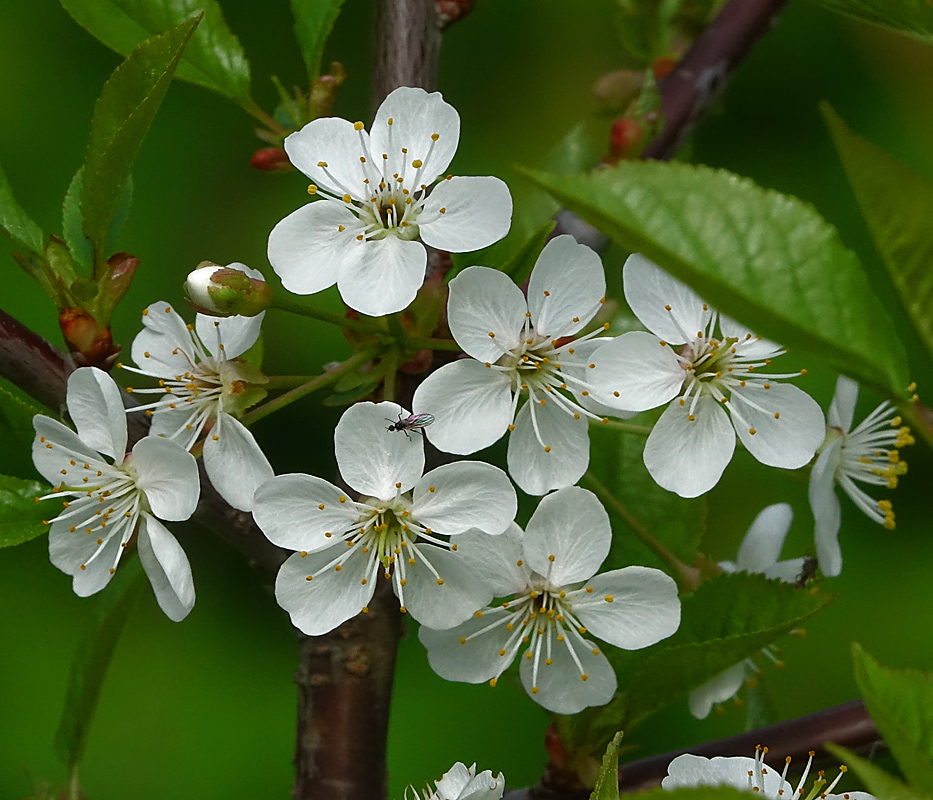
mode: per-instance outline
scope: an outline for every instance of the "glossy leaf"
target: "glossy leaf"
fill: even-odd
[[[613,736],[605,752],[593,792],[589,800],[618,800],[620,795],[618,782],[619,754],[619,747],[624,733],[620,731]]]
[[[559,177],[539,172],[525,173],[567,207],[624,247],[642,253],[688,284],[715,307],[787,347],[817,355],[833,368],[892,397],[902,397],[909,382],[906,352],[896,336],[894,326],[867,279],[855,255],[844,246],[837,233],[812,207],[794,198],[761,188],[748,179],[720,170],[681,163],[627,162],[587,175]]]
[[[905,310],[929,352],[933,355],[933,265],[933,184],[897,161],[880,148],[854,134],[830,107],[824,103],[822,109],[860,208]]]
[[[77,171],[73,177],[63,202],[62,217],[62,233],[76,266],[88,272],[93,268],[94,256],[94,246],[84,233],[80,205],[80,197],[82,190],[82,183],[83,167]]]
[[[48,530],[48,525],[43,521],[46,515],[55,515],[61,508],[53,506],[56,501],[36,502],[36,497],[41,496],[49,491],[49,487],[42,483],[0,474],[0,548],[15,546],[39,537]]]
[[[295,20],[295,32],[308,73],[309,85],[320,75],[320,66],[324,47],[340,12],[344,0],[290,0],[292,12]]]
[[[79,763],[83,754],[90,725],[114,650],[126,622],[146,583],[139,559],[134,556],[124,559],[108,587],[93,598],[95,608],[84,636],[78,646],[71,667],[62,716],[55,737],[56,752],[70,770]]]
[[[841,760],[864,784],[869,791],[876,797],[886,800],[926,800],[929,797],[906,785],[899,779],[888,773],[872,762],[862,758],[846,748],[830,743],[825,744],[826,749]]]
[[[95,106],[85,163],[81,180],[80,209],[84,233],[94,246],[97,258],[103,257],[110,229],[118,210],[135,159],[165,94],[183,51],[200,19],[194,18],[165,33],[144,42],[120,65],[107,81]]]
[[[62,5],[81,26],[107,46],[124,56],[129,55],[140,42],[184,22],[193,16],[204,12],[204,17],[188,48],[178,69],[178,78],[206,87],[240,103],[250,101],[250,68],[241,44],[228,27],[217,0],[61,0]]]
[[[901,770],[911,784],[929,795],[933,793],[933,676],[913,670],[894,670],[883,667],[862,649],[856,642],[852,647],[855,677],[865,703],[883,739],[896,759]]]
[[[0,387],[0,439],[4,446],[3,468],[6,473],[24,478],[32,478],[36,473],[32,463],[31,450],[34,433],[31,419],[37,414],[48,412]],[[51,513],[47,509],[46,514]]]
[[[16,200],[11,186],[4,172],[0,166],[0,226],[18,246],[22,247],[33,253],[41,255],[44,249],[45,238],[39,226],[29,217]]]
[[[899,32],[928,43],[933,43],[933,7],[928,0],[813,0],[819,5],[850,17]]]

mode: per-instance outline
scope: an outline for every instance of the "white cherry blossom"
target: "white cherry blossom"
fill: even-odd
[[[793,518],[793,510],[789,504],[779,503],[767,507],[760,512],[750,526],[739,548],[736,561],[719,561],[719,567],[729,573],[742,571],[752,574],[759,574],[788,583],[794,583],[800,574],[806,558],[798,558],[780,561],[780,553]],[[691,714],[700,719],[707,717],[713,707],[734,697],[748,680],[753,678],[760,670],[750,657],[725,670],[691,691],[688,697],[688,704]],[[765,657],[780,664],[774,648],[768,647],[761,650]]]
[[[235,316],[220,318],[197,314],[195,326],[188,326],[167,302],[155,302],[143,311],[143,329],[132,342],[131,354],[138,367],[123,366],[127,370],[160,380],[158,388],[129,388],[134,395],[160,394],[157,400],[138,406],[130,411],[145,410],[152,418],[151,434],[171,439],[190,451],[205,431],[203,447],[204,467],[212,484],[228,503],[240,510],[250,511],[255,488],[273,476],[273,470],[252,434],[235,416],[260,399],[265,393],[255,385],[266,381],[257,369],[238,358],[257,341],[264,312],[254,317]],[[242,267],[252,277],[261,276],[257,271]]]
[[[828,416],[828,435],[812,470],[809,488],[809,498],[815,521],[815,537],[818,561],[824,576],[838,576],[842,567],[842,555],[838,540],[841,510],[835,487],[839,485],[849,497],[869,518],[890,530],[895,528],[895,515],[890,500],[876,500],[860,487],[858,483],[896,488],[899,477],[907,472],[907,463],[901,459],[899,449],[914,443],[910,430],[887,401],[882,403],[853,430],[852,426],[858,394],[858,383],[840,375]]]
[[[198,503],[200,487],[195,459],[177,443],[153,437],[142,438],[127,455],[127,428],[121,393],[111,377],[95,367],[77,369],[67,380],[67,408],[78,432],[49,417],[37,415],[33,420],[36,436],[33,446],[33,461],[38,471],[56,488],[45,499],[62,499],[63,511],[52,521],[49,538],[50,559],[55,566],[72,577],[75,594],[84,597],[98,592],[108,584],[134,535],[140,558],[161,608],[174,622],[185,618],[195,603],[195,592],[189,563],[179,543],[158,519],[173,521],[188,520]]]
[[[423,792],[424,800],[501,800],[505,787],[505,780],[501,771],[495,778],[490,770],[485,770],[477,775],[475,762],[469,769],[462,762],[456,762],[441,779],[434,782],[436,788],[433,792],[429,789]]]
[[[428,93],[419,88],[400,87],[388,95],[377,112],[369,134],[362,123],[331,117],[316,119],[286,138],[284,146],[291,162],[313,182],[308,191],[322,199],[302,207],[279,222],[269,236],[268,258],[286,289],[297,294],[313,294],[336,284],[346,305],[364,314],[379,316],[399,311],[409,306],[424,279],[427,255],[424,244],[454,253],[477,250],[500,240],[510,228],[512,200],[506,184],[495,177],[450,177],[431,187],[446,171],[459,143],[460,115],[437,93]]]
[[[515,491],[504,472],[488,464],[465,461],[444,465],[424,474],[424,444],[421,436],[386,430],[388,424],[409,413],[393,402],[364,403],[352,405],[341,417],[334,434],[336,456],[342,479],[362,496],[354,502],[346,491],[318,477],[302,474],[281,475],[267,482],[256,493],[253,512],[256,522],[273,543],[296,552],[282,565],[276,581],[276,598],[298,628],[310,635],[322,635],[369,607],[380,572],[390,581],[403,609],[420,622],[441,628],[457,625],[491,600],[493,591],[471,571],[458,546],[460,534],[475,528],[494,536],[503,533],[514,518],[517,502]]]
[[[690,754],[684,754],[673,759],[668,768],[668,775],[662,779],[662,788],[669,790],[689,787],[706,786],[711,787],[728,786],[753,793],[767,800],[786,800],[791,797],[805,800],[877,800],[866,792],[848,792],[836,795],[831,793],[847,770],[843,766],[833,781],[827,787],[827,781],[821,772],[808,792],[806,786],[814,755],[811,751],[808,762],[795,790],[786,779],[791,760],[790,756],[786,758],[781,774],[766,765],[764,760],[769,748],[758,745],[754,758],[742,757],[715,757],[711,759]]]
[[[717,483],[734,452],[736,436],[757,460],[770,466],[792,469],[807,465],[824,438],[824,419],[818,404],[798,387],[780,381],[803,373],[780,374],[759,372],[786,351],[711,308],[692,290],[637,253],[628,258],[622,274],[627,304],[651,333],[632,331],[599,348],[593,355],[592,397],[608,406],[638,412],[670,403],[647,438],[644,454],[645,466],[659,485],[684,497],[694,497],[709,491]]]
[[[605,300],[605,278],[599,255],[566,234],[552,239],[543,250],[530,276],[527,299],[507,275],[485,267],[469,267],[451,281],[447,318],[453,337],[471,359],[451,362],[430,375],[417,389],[412,404],[416,413],[430,413],[436,420],[425,432],[432,444],[447,453],[468,454],[489,446],[509,430],[508,469],[514,480],[525,492],[538,495],[573,484],[584,474],[589,462],[589,419],[604,420],[606,409],[591,401],[586,377],[591,352],[606,339],[592,339],[604,329],[573,339],[593,318]],[[615,416],[629,416],[616,411],[608,411]]]
[[[494,684],[521,651],[521,682],[533,700],[554,713],[574,714],[586,707],[603,705],[613,698],[617,684],[615,673],[599,647],[584,635],[589,634],[618,647],[631,650],[644,648],[674,634],[680,623],[680,605],[674,580],[659,570],[632,566],[596,575],[610,548],[611,534],[608,516],[594,494],[578,487],[566,487],[543,498],[523,533],[514,523],[504,535],[494,537],[471,531],[458,538],[461,552],[475,574],[490,582],[497,597],[512,597],[504,604],[479,610],[471,619],[452,629],[439,631],[423,625],[418,635],[428,651],[429,664],[443,678],[454,681]]]

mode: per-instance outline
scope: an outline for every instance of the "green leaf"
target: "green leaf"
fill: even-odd
[[[241,45],[227,25],[218,0],[61,0],[62,6],[81,26],[107,46],[124,56],[128,56],[140,42],[170,29],[203,12],[204,17],[188,48],[178,69],[178,77],[217,92],[240,103],[251,102],[249,65]]]
[[[106,589],[95,597],[95,608],[87,630],[76,651],[71,668],[62,716],[55,737],[55,751],[71,771],[80,761],[85,747],[90,724],[108,668],[119,637],[130,614],[146,583],[138,558],[132,557],[124,561]]]
[[[927,794],[933,794],[933,676],[913,670],[893,670],[882,667],[856,643],[852,644],[855,677],[869,713],[908,781]]]
[[[929,267],[933,261],[933,184],[898,162],[883,150],[852,133],[843,121],[826,103],[821,108],[863,215],[907,314],[928,350],[933,356],[933,271]]]
[[[43,521],[46,514],[54,515],[61,509],[55,508],[51,511],[48,503],[36,502],[36,498],[50,491],[49,487],[37,481],[27,480],[0,474],[0,548],[15,546],[36,538],[47,531],[48,525]]]
[[[82,190],[82,182],[83,166],[74,175],[63,202],[62,215],[62,227],[63,235],[76,265],[88,272],[93,268],[94,256],[94,246],[84,233],[80,205],[80,197]]]
[[[674,19],[683,4],[683,0],[616,0],[616,22],[618,33],[628,56],[640,66],[648,66],[654,59],[670,54],[670,43],[675,31]]]
[[[167,33],[156,36],[140,45],[115,71],[107,81],[95,106],[85,163],[81,180],[80,208],[84,233],[93,244],[98,258],[103,256],[109,232],[116,215],[134,161],[163,99],[183,51],[199,21],[199,17],[187,21]]]
[[[836,370],[893,397],[902,398],[909,383],[907,357],[892,322],[867,279],[855,255],[844,246],[837,233],[813,208],[797,199],[761,188],[747,179],[722,170],[681,163],[623,162],[616,167],[584,175],[562,177],[529,171],[524,173],[567,207],[624,247],[641,253],[696,290],[712,305],[786,347],[816,354]]]
[[[531,235],[521,248],[514,253],[501,267],[501,271],[510,276],[520,286],[529,276],[549,237],[556,226],[556,222],[552,219],[548,219],[538,230]]]
[[[0,386],[0,439],[3,443],[4,451],[3,467],[7,473],[21,477],[32,477],[35,473],[31,457],[31,450],[34,433],[32,423],[33,416],[47,411],[15,395]]]
[[[25,248],[35,254],[41,256],[44,250],[45,242],[45,236],[37,224],[29,217],[16,200],[8,180],[4,172],[0,166],[0,225],[17,245]]]
[[[847,748],[828,742],[824,746],[831,753],[839,758],[865,785],[872,795],[883,800],[924,800],[929,797],[908,786],[873,763],[858,756]]]
[[[320,75],[320,67],[324,46],[333,28],[345,0],[289,0],[295,21],[295,32],[307,70],[310,86]]]
[[[624,733],[620,731],[614,735],[605,752],[593,792],[591,793],[590,800],[619,800],[618,772],[618,753],[620,744]]]
[[[928,43],[933,43],[933,7],[928,0],[813,0],[819,5],[850,17],[899,32]]]

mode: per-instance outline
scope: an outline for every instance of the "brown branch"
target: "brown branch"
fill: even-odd
[[[391,91],[401,86],[420,87],[432,92],[435,88],[441,37],[440,22],[435,0],[377,0],[375,5],[374,24],[375,39],[373,57],[371,85],[371,104],[374,111]]]

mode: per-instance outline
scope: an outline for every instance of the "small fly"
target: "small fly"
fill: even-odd
[[[818,564],[817,558],[807,557],[803,562],[801,571],[794,584],[796,588],[804,588],[814,579]]]
[[[424,436],[424,428],[431,424],[435,421],[435,417],[430,414],[418,414],[410,415],[403,419],[400,411],[397,422],[388,418],[385,420],[391,423],[386,430],[390,432],[403,431],[410,440],[410,431],[420,432]]]

